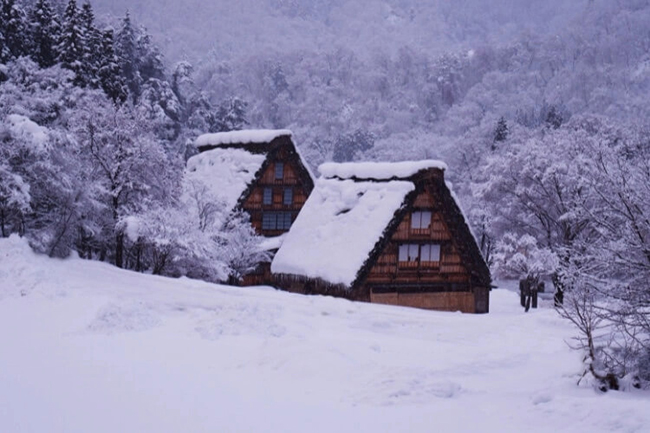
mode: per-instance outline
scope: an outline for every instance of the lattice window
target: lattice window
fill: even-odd
[[[283,179],[284,175],[284,163],[282,162],[276,162],[275,165],[275,179],[278,180],[279,180]]]
[[[272,198],[273,194],[272,188],[264,188],[263,193],[263,203],[264,205],[268,205],[272,204]]]
[[[399,266],[405,268],[417,268],[418,266],[427,267],[434,267],[439,265],[440,259],[440,244],[401,244],[399,247],[398,258]]]
[[[431,223],[432,211],[416,211],[411,213],[411,231],[416,232],[421,232],[430,230]]]
[[[286,188],[284,189],[283,200],[283,204],[286,205],[292,205],[293,203],[293,189],[291,188]]]

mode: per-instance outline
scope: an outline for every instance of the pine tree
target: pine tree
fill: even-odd
[[[496,143],[505,141],[507,138],[509,133],[509,129],[506,121],[503,115],[499,120],[495,129],[494,134],[492,146],[492,150],[496,150]]]
[[[103,32],[99,56],[99,64],[98,75],[99,85],[109,98],[116,103],[123,103],[127,97],[127,90],[124,78],[121,73],[119,62],[114,49],[114,35],[112,29],[108,29]]]
[[[131,22],[130,15],[128,11],[122,21],[121,26],[116,35],[115,46],[115,50],[119,60],[119,65],[126,83],[128,89],[134,102],[137,100],[141,92],[141,87],[142,81],[139,72],[139,61],[136,42],[136,33]]]
[[[99,82],[100,54],[102,43],[102,37],[101,33],[95,26],[95,17],[90,3],[85,1],[79,14],[79,23],[83,39],[83,60],[82,64],[84,78],[84,82],[91,87],[96,88],[100,86]]]
[[[210,132],[222,132],[242,129],[249,123],[246,119],[246,113],[247,103],[243,100],[237,97],[233,97],[223,101],[215,114],[210,121]]]
[[[546,116],[545,121],[546,125],[550,128],[557,129],[564,123],[564,119],[561,113],[559,113],[557,109],[553,104],[550,108]]]
[[[60,26],[57,15],[54,12],[50,4],[47,0],[38,0],[34,6],[30,13],[30,30],[33,47],[32,48],[32,59],[37,62],[40,67],[45,68],[55,65],[58,55],[56,48],[60,32]]]
[[[62,66],[74,72],[75,76],[73,81],[75,85],[81,86],[85,85],[83,62],[84,58],[84,45],[83,36],[80,25],[80,14],[75,0],[69,0],[64,13],[62,31],[60,41],[58,47],[59,55],[58,59]]]
[[[4,63],[10,60],[26,54],[28,50],[27,38],[26,37],[27,31],[25,14],[22,8],[16,4],[15,0],[2,0],[2,7],[0,11],[0,32],[3,36],[1,41],[0,52],[0,61]]]
[[[151,38],[144,27],[141,27],[138,32],[139,34],[137,38],[137,55],[139,60],[138,69],[142,82],[145,83],[151,78],[161,80],[165,80],[165,73],[162,55],[157,47],[151,42]]]

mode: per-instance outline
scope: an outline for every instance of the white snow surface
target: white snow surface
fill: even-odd
[[[222,202],[225,209],[232,210],[243,192],[254,178],[256,173],[261,167],[266,157],[265,155],[253,154],[241,149],[216,148],[198,154],[190,158],[187,162],[185,177],[185,182],[198,182],[203,185],[212,196]]]
[[[321,279],[336,284],[350,285],[384,230],[404,201],[406,195],[414,189],[414,184],[407,181],[373,182],[357,182],[350,180],[326,179],[319,178],[315,183],[315,187],[286,236],[270,267],[274,273],[293,274]]]
[[[349,179],[354,177],[360,179],[366,179],[385,180],[395,178],[406,178],[411,176],[424,169],[435,168],[443,170],[447,170],[447,166],[444,162],[437,160],[423,160],[419,161],[385,162],[365,162],[327,163],[321,164],[318,169],[321,175],[326,178],[330,178],[337,177],[343,179]]]
[[[470,315],[366,304],[319,296],[305,296],[275,291],[269,288],[233,288],[184,279],[169,279],[121,270],[106,264],[75,259],[59,260],[33,255],[24,241],[16,237],[0,240],[0,431],[9,433],[220,432],[414,432],[640,433],[650,431],[650,395],[643,391],[597,393],[588,385],[575,386],[581,369],[580,355],[565,344],[573,331],[544,300],[540,309],[524,313],[514,292],[503,289],[492,290],[490,315]]]
[[[201,146],[212,145],[216,146],[243,143],[241,144],[256,143],[266,143],[270,142],[276,138],[282,136],[291,136],[293,133],[289,130],[271,130],[261,129],[259,130],[242,130],[216,133],[204,134],[198,137],[195,142],[196,147]]]
[[[36,150],[44,150],[49,138],[48,129],[40,126],[27,117],[16,114],[7,115],[7,119],[10,125],[10,130],[15,136],[26,139],[36,146]]]

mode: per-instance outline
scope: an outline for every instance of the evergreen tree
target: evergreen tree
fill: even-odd
[[[119,65],[121,70],[130,94],[134,102],[137,100],[141,92],[141,87],[142,81],[139,72],[139,63],[138,52],[136,42],[136,33],[131,22],[130,15],[127,10],[126,16],[122,19],[121,26],[116,35],[115,46],[115,50],[119,60]]]
[[[557,109],[553,104],[550,108],[546,116],[545,121],[546,125],[550,128],[557,129],[564,123],[564,119],[561,113]]]
[[[86,84],[84,77],[84,68],[83,64],[84,58],[84,43],[80,23],[80,14],[75,0],[69,0],[64,13],[62,31],[60,41],[58,46],[59,56],[58,60],[60,61],[63,67],[75,72],[75,77],[73,81],[75,85],[82,86]]]
[[[137,48],[137,55],[139,60],[138,69],[142,82],[145,83],[150,79],[165,80],[165,73],[163,61],[163,57],[158,48],[151,42],[151,38],[144,27],[139,28],[136,46]]]
[[[210,120],[209,132],[222,132],[242,129],[249,123],[246,119],[246,113],[247,103],[243,100],[237,97],[233,97],[224,101]]]
[[[502,115],[499,120],[495,129],[494,134],[492,146],[492,150],[496,150],[496,143],[505,141],[507,138],[509,133],[509,129],[506,120]]]
[[[0,62],[4,63],[11,59],[19,57],[26,54],[28,50],[26,34],[27,34],[26,19],[23,9],[13,0],[2,0],[2,6],[0,12],[0,32],[2,36],[0,48]]]
[[[124,78],[121,73],[119,62],[114,49],[114,35],[112,29],[106,29],[103,33],[99,55],[99,66],[98,75],[99,85],[109,98],[116,103],[123,103],[127,97],[127,90]]]
[[[60,32],[60,26],[58,18],[48,0],[38,0],[35,4],[30,13],[30,30],[32,42],[32,59],[37,62],[40,67],[45,68],[53,66],[56,62],[58,55],[56,48]]]
[[[4,23],[0,21],[0,63],[4,63],[7,62],[10,57],[10,53],[7,46],[6,41],[4,34]]]
[[[101,33],[95,26],[95,17],[90,3],[85,1],[79,14],[79,22],[81,31],[83,38],[83,68],[84,82],[94,88],[98,88],[100,85],[99,80],[100,56],[102,45],[102,37]]]
[[[374,145],[375,138],[372,133],[363,129],[357,129],[355,132],[346,134],[339,135],[335,144],[334,149],[333,160],[336,162],[352,161],[357,154],[371,149]]]

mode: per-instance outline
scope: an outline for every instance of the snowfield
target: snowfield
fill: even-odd
[[[70,259],[61,261],[34,255],[20,238],[0,239],[0,432],[530,432],[650,432],[650,395],[643,391],[597,393],[588,385],[576,386],[582,359],[565,344],[573,330],[547,305],[526,315],[519,306],[517,294],[501,289],[492,291],[490,315],[468,315],[356,303],[334,298],[288,294],[268,288],[229,288],[185,279],[175,280],[124,271],[102,263]]]

